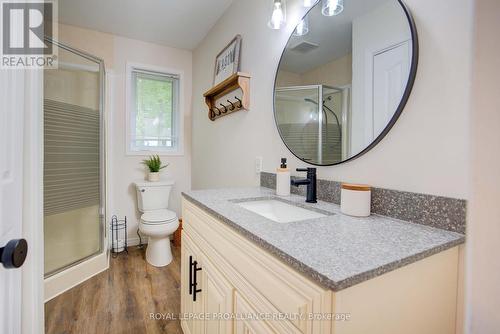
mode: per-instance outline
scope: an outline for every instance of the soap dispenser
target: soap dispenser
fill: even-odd
[[[276,194],[279,196],[290,196],[290,171],[287,167],[287,159],[285,158],[281,158],[281,163],[280,168],[277,169],[276,180]]]

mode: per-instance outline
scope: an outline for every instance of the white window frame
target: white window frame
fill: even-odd
[[[184,81],[184,71],[176,69],[160,67],[151,65],[127,62],[126,67],[126,128],[125,135],[126,155],[135,156],[147,156],[155,154],[166,156],[184,156]],[[140,70],[150,72],[154,72],[165,75],[174,75],[179,77],[178,98],[178,106],[177,111],[178,113],[174,119],[178,135],[177,136],[178,144],[174,149],[146,150],[131,150],[131,125],[132,123],[131,118],[132,114],[135,114],[133,82],[132,74],[134,70]]]

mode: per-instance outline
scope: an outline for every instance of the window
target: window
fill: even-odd
[[[129,105],[128,110],[129,116],[128,152],[132,154],[150,154],[154,152],[178,154],[182,154],[181,132],[182,116],[180,112],[179,100],[180,94],[180,75],[133,66],[128,66],[129,94]]]

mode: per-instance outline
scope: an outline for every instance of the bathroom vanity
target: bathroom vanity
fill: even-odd
[[[337,205],[320,201],[315,204],[304,203],[305,197],[293,195],[284,199],[275,197],[273,189],[255,188],[192,191],[183,194],[183,217],[181,285],[181,324],[185,334],[208,333],[384,333],[415,333],[438,334],[455,333],[459,253],[457,248],[465,239],[461,234],[375,215],[365,218],[355,218],[343,215]],[[298,209],[286,210],[287,206]]]
[[[316,169],[310,166],[333,166],[361,157],[383,140],[399,118],[408,100],[416,77],[419,47],[416,27],[408,8],[401,0],[373,1],[350,0],[345,9],[338,1],[336,11],[325,10],[325,1],[318,2],[308,10],[283,49],[274,84],[274,118],[279,135],[290,152],[307,166],[308,180],[291,179],[293,185],[308,185],[307,198],[293,195],[285,199],[276,197],[273,189],[261,188],[192,191],[183,194],[183,210],[184,228],[182,238],[181,326],[186,334],[240,333],[431,334],[455,334],[459,267],[459,245],[465,241],[462,234],[376,215],[365,218],[354,218],[342,214],[337,205],[316,200]],[[428,217],[454,207],[447,200],[418,196],[419,202],[406,201],[394,210],[401,213],[418,211],[415,217]],[[452,215],[440,215],[447,224],[453,225],[455,213],[462,214],[465,210],[459,205]],[[383,198],[387,208],[394,208],[394,198]]]

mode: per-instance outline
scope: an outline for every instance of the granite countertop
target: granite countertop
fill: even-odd
[[[322,286],[337,291],[344,289],[458,245],[465,241],[465,235],[376,215],[365,218],[355,218],[341,214],[339,205],[320,201],[316,204],[305,203],[304,197],[296,195],[284,198],[275,197],[274,190],[260,187],[204,190],[183,192],[184,197],[237,231],[244,236]],[[237,203],[249,200],[271,199],[281,200],[328,215],[325,217],[289,223],[278,223],[240,207]]]

